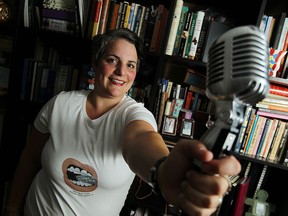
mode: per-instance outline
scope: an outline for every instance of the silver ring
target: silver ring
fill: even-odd
[[[219,196],[218,203],[219,201],[219,205],[221,205],[223,201],[223,197],[221,196]]]
[[[228,178],[224,176],[222,176],[223,178],[227,180],[228,185],[227,192],[226,190],[225,195],[227,195],[231,192],[232,188],[232,184],[229,178],[228,176]]]

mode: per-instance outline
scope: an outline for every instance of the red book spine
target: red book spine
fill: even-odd
[[[283,96],[288,97],[288,87],[282,86],[280,85],[270,84],[270,88],[269,93],[272,94]]]

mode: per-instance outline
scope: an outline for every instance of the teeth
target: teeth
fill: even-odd
[[[68,171],[74,173],[76,176],[76,180],[69,180],[74,184],[80,186],[88,187],[89,186],[95,185],[97,184],[97,180],[93,177],[91,173],[90,173],[85,170],[81,170],[77,167],[70,166],[68,169]]]
[[[119,84],[125,84],[123,83],[125,82],[121,81],[115,79],[111,79],[111,81]]]

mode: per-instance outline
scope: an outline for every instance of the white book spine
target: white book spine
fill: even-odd
[[[173,17],[173,21],[172,19],[169,35],[165,52],[166,55],[172,55],[175,41],[178,28],[179,23],[182,10],[183,4],[183,0],[177,0],[177,3],[176,1]]]
[[[198,11],[197,13],[197,17],[193,34],[190,50],[188,55],[188,59],[194,59],[195,57],[196,52],[201,30],[203,21],[204,20],[205,12],[203,11]]]
[[[283,25],[283,27],[280,38],[278,46],[275,48],[278,50],[282,50],[284,45],[285,40],[288,29],[288,18],[287,16]]]

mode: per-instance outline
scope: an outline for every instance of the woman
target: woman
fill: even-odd
[[[134,80],[143,60],[143,53],[141,40],[131,31],[127,29],[117,29],[95,37],[93,41],[92,63],[95,74],[95,85],[94,90],[88,91],[84,90],[63,92],[53,97],[41,110],[35,120],[30,139],[21,156],[12,184],[10,196],[7,205],[7,215],[22,215],[23,210],[28,215],[45,215],[114,216],[118,215],[124,203],[127,193],[135,174],[154,187],[155,191],[162,194],[165,200],[191,215],[210,215],[216,210],[229,186],[226,176],[240,173],[240,163],[232,156],[226,157],[219,160],[213,160],[213,155],[198,140],[180,141],[170,154],[161,136],[157,131],[157,126],[153,115],[142,104],[137,102],[126,95]],[[210,175],[194,170],[192,160],[194,158],[202,162],[202,170]]]

